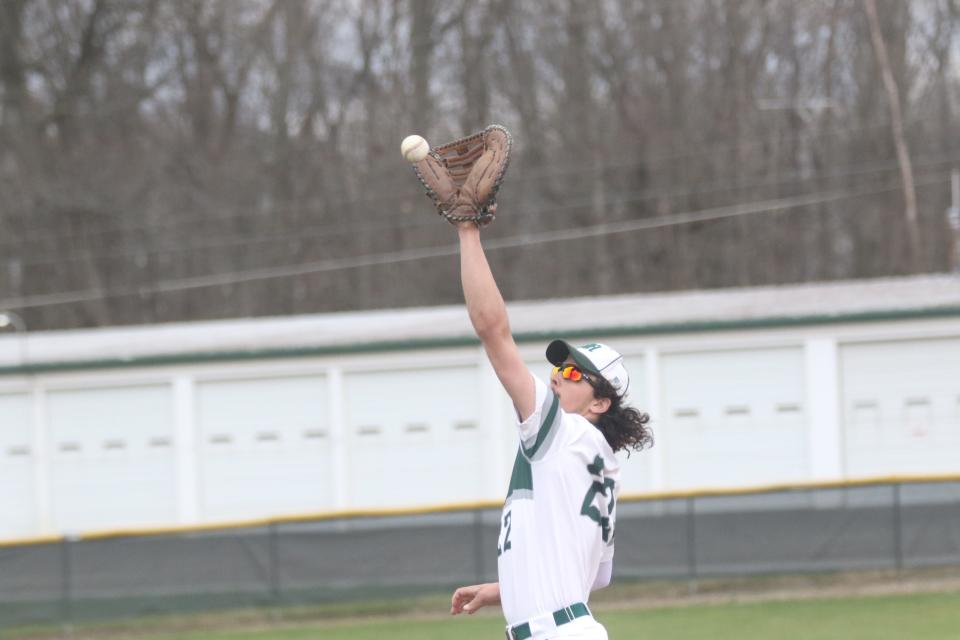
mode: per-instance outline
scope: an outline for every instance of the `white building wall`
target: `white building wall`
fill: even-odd
[[[32,414],[33,406],[31,394],[24,392],[0,393],[0,493],[2,500],[0,511],[0,536],[25,536],[34,534],[39,525],[36,503],[36,473],[37,455],[34,443]]]
[[[483,461],[481,442],[480,406],[483,399],[478,395],[480,370],[472,363],[459,366],[412,368],[403,365],[384,371],[349,372],[345,374],[344,405],[348,459],[346,476],[348,504],[352,508],[374,508],[388,506],[414,506],[478,500],[483,499]]]
[[[843,445],[840,421],[840,397],[838,350],[836,339],[830,335],[807,338],[804,348],[805,403],[807,407],[806,416],[807,449],[809,456],[809,478],[813,481],[827,481],[843,477],[843,466],[842,455]]]
[[[48,388],[44,392],[51,524],[56,531],[75,532],[101,527],[105,521],[112,527],[148,526],[177,521],[176,468],[173,436],[175,428],[171,385],[161,384],[54,388]]]
[[[734,487],[761,484],[802,481],[809,478],[804,398],[803,351],[798,347],[773,349],[733,349],[664,354],[661,363],[662,413],[659,424],[665,436],[666,481],[667,487],[684,489],[708,486]]]
[[[218,379],[202,378],[195,383],[193,420],[195,424],[199,494],[198,513],[204,521],[256,517],[269,513],[278,515],[334,509],[335,501],[326,376],[302,375]]]
[[[892,474],[933,474],[957,472],[960,468],[960,338],[900,340],[843,345],[840,350],[844,449],[844,473],[849,476]]]
[[[503,498],[516,448],[512,408],[478,346],[290,358],[57,372],[0,378],[0,538],[128,527],[195,523],[333,510],[426,506]],[[632,373],[631,400],[652,415],[657,447],[622,459],[624,494],[897,474],[960,472],[960,320],[946,319],[632,336],[604,339],[620,348]],[[535,374],[546,377],[550,368],[543,358],[544,341],[521,343],[522,355]]]

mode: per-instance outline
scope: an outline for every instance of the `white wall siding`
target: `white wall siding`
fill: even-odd
[[[841,347],[843,426],[846,439],[845,471],[848,476],[888,474],[931,474],[956,472],[960,467],[960,338],[949,339],[905,340],[845,345]]]
[[[93,528],[157,525],[176,521],[176,508],[173,405],[170,384],[47,390],[45,395],[48,436],[48,455],[53,527],[61,531],[78,531]]]
[[[32,411],[32,395],[25,393],[0,393],[0,493],[2,500],[0,511],[0,535],[26,536],[35,534],[38,525],[34,499],[36,493],[35,470],[37,455],[34,445]]]
[[[475,366],[432,368],[399,368],[386,371],[352,372],[345,373],[344,390],[345,429],[348,444],[347,491],[351,508],[423,505],[474,500],[483,497],[483,466],[481,442],[479,368]]]
[[[196,428],[198,433],[200,498],[199,511],[204,521],[328,510],[334,507],[331,435],[327,417],[327,383],[324,375],[305,375],[229,380],[202,380],[196,384]]]
[[[31,336],[31,354],[46,354],[49,370],[7,371],[0,380],[0,539],[135,527],[194,524],[338,510],[399,508],[503,500],[518,445],[513,407],[477,343],[462,339],[471,328],[462,308],[308,318],[231,321],[223,342],[209,324]],[[929,309],[908,317],[819,321],[804,325],[795,320],[754,327],[748,312],[739,326],[644,332],[638,318],[660,303],[660,319],[713,321],[712,309],[721,302],[729,320],[740,311],[724,292],[698,293],[700,315],[683,315],[687,298],[679,293],[643,303],[633,298],[611,301],[620,314],[605,320],[625,323],[613,338],[600,328],[590,338],[610,343],[622,352],[632,377],[629,403],[651,414],[655,449],[620,457],[623,494],[865,478],[892,474],[960,474],[960,314],[928,318]],[[564,301],[533,303],[510,319],[530,333],[520,340],[521,356],[536,376],[547,379],[551,366],[544,360],[544,322],[582,317],[603,300],[578,301],[584,312],[577,316]],[[335,337],[378,327],[385,346],[325,351]],[[71,360],[71,349],[83,346],[83,354],[107,350],[116,361],[89,365]],[[437,341],[428,347],[396,345],[434,333]],[[778,288],[762,293],[775,305],[792,298]],[[136,362],[152,355],[177,354],[164,364]],[[820,307],[815,286],[799,311]],[[398,317],[413,334],[394,335]],[[63,352],[65,360],[54,366],[48,358]],[[301,350],[287,357],[294,339]],[[938,288],[958,288],[937,278]],[[873,283],[877,302],[884,286]],[[183,343],[198,353],[180,353]]]
[[[755,349],[665,354],[662,358],[662,417],[660,423],[665,449],[668,485],[673,488],[716,486],[737,486],[807,479],[807,442],[804,417],[803,353],[800,348],[779,349]]]
[[[817,336],[805,341],[805,376],[806,428],[808,432],[809,476],[810,481],[831,481],[843,476],[843,438],[840,414],[839,354],[837,342],[833,337]]]

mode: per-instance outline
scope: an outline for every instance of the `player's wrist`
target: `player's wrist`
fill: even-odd
[[[501,604],[500,590],[498,582],[486,583],[482,589],[482,600],[486,606]]]
[[[480,232],[480,228],[473,222],[462,222],[457,224],[457,229],[458,233],[461,238],[479,236]]]

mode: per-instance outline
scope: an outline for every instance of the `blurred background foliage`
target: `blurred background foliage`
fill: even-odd
[[[438,218],[398,149],[401,138],[415,131],[436,144],[497,122],[511,130],[516,141],[497,221],[487,232],[493,266],[508,300],[785,283],[951,270],[951,236],[944,212],[950,204],[949,172],[960,160],[960,0],[878,0],[877,17],[902,115],[893,111],[863,0],[2,0],[0,16],[0,306],[23,315],[30,330],[458,303],[461,298],[452,229]],[[905,213],[902,166],[894,149],[898,122],[910,155],[917,204],[914,222]],[[696,222],[677,215],[750,204],[756,213]]]

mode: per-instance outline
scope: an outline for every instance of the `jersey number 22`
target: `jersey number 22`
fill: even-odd
[[[510,541],[511,523],[511,511],[508,511],[504,516],[503,525],[502,529],[505,531],[502,544],[498,544],[497,551],[498,558],[503,553],[511,549],[512,546]]]
[[[612,536],[612,529],[610,525],[610,517],[602,516],[599,508],[593,503],[598,495],[607,496],[609,491],[609,502],[607,508],[608,514],[612,515],[615,509],[614,480],[610,478],[604,478],[603,482],[594,481],[585,496],[580,513],[586,516],[601,526],[603,542],[609,542]],[[600,476],[604,463],[602,457],[596,456],[592,464],[586,466],[591,475]]]

